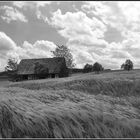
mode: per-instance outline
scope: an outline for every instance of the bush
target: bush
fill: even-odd
[[[15,58],[10,58],[12,59],[8,59],[7,66],[5,68],[5,72],[7,73],[8,77],[9,80],[12,81],[18,81],[19,77],[18,79],[17,71],[18,65],[18,60]]]
[[[133,62],[129,59],[128,59],[125,61],[126,62],[121,65],[121,69],[128,70],[129,71],[133,69]]]
[[[86,64],[83,69],[83,72],[86,73],[93,71],[92,70],[92,65],[88,64]]]
[[[19,81],[19,76],[17,75],[17,71],[10,71],[6,74],[8,74],[8,79],[9,81],[13,81],[14,82]]]
[[[93,65],[93,71],[97,72],[98,73],[100,72],[98,71],[103,71],[104,67],[103,69],[102,65],[97,62]]]

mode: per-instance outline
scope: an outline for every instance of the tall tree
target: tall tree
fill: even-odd
[[[70,51],[70,50],[67,46],[63,45],[61,46],[57,45],[57,47],[54,52],[53,50],[52,52],[55,57],[64,57],[66,61],[66,65],[68,68],[72,68],[76,65],[72,62],[74,61],[73,58],[73,57]]]
[[[124,69],[125,65],[124,62],[121,66],[121,69]]]
[[[87,73],[92,71],[92,65],[91,65],[87,63],[84,67],[83,70],[84,73]]]
[[[128,71],[133,69],[133,62],[129,59],[128,59],[125,61],[126,62],[121,65],[121,69],[128,70]]]
[[[103,69],[102,65],[97,62],[95,62],[93,66],[93,71],[94,71],[98,73],[100,72],[98,71],[103,71],[104,67]]]
[[[9,60],[8,58],[7,66],[5,68],[6,73],[7,72],[9,80],[12,81],[18,81],[17,69],[18,67],[18,60],[15,58],[10,58]]]
[[[14,71],[18,70],[17,69],[18,64],[18,60],[15,58],[12,58],[8,59],[8,60],[6,68],[5,66],[5,71],[9,72]]]

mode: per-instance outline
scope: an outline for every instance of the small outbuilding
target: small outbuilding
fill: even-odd
[[[69,73],[69,71],[66,65],[66,62],[64,57],[55,57],[53,58],[48,58],[32,59],[22,59],[18,66],[17,73],[19,81],[20,80],[38,79],[51,78],[64,77],[68,77]]]

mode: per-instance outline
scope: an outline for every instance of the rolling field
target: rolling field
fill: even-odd
[[[76,75],[66,78],[49,79],[41,80],[17,82],[11,83],[1,84],[0,89],[0,136],[6,138],[4,137],[37,138],[37,137],[44,138],[140,138],[140,70],[134,70],[129,72],[126,71],[112,72],[97,74],[91,73]]]
[[[10,82],[9,81],[4,79],[0,79],[0,87],[2,87],[8,85]]]

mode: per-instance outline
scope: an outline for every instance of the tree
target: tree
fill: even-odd
[[[67,46],[63,45],[61,46],[57,45],[57,47],[54,52],[53,50],[52,52],[55,57],[64,57],[66,61],[66,65],[68,68],[72,68],[76,65],[73,63],[73,57],[71,53],[69,48]]]
[[[91,65],[87,63],[84,67],[83,70],[84,73],[87,73],[92,71],[92,65]]]
[[[133,62],[129,59],[128,59],[125,61],[126,62],[121,65],[121,69],[128,70],[128,71],[133,69]]]
[[[93,71],[94,71],[98,73],[100,72],[98,71],[103,71],[104,67],[103,69],[102,65],[97,62],[95,62],[93,66]]]
[[[15,58],[10,58],[9,60],[8,58],[7,66],[5,68],[6,73],[7,72],[9,79],[9,80],[14,81],[18,81],[17,69],[18,67],[18,60]]]
[[[17,69],[18,64],[18,60],[15,58],[12,58],[8,59],[8,62],[6,68],[5,66],[5,71],[10,72],[18,70]]]
[[[125,65],[124,62],[121,66],[121,69],[124,69]]]

